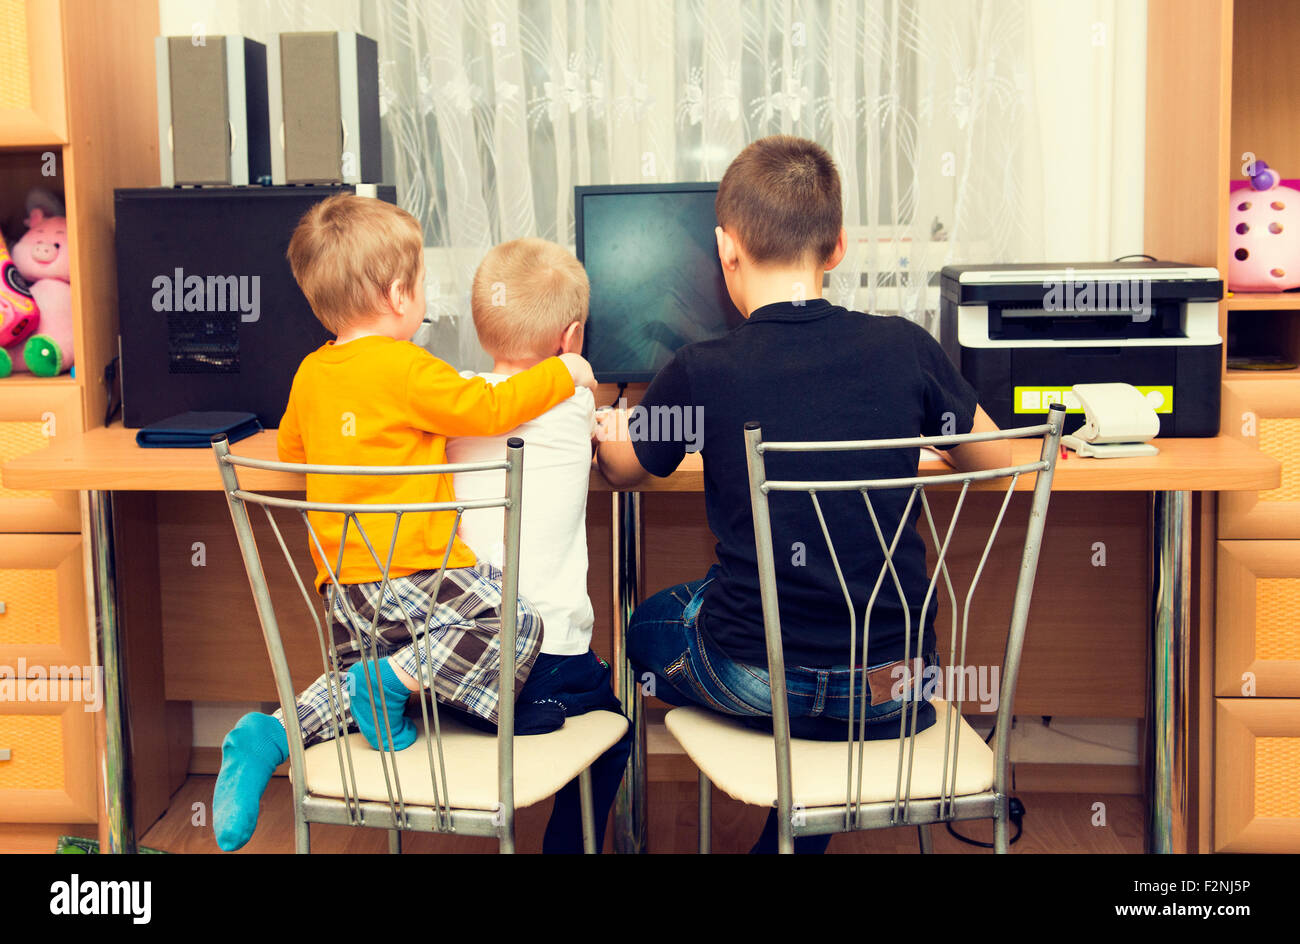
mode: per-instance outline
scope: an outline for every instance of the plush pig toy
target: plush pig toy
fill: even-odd
[[[1279,174],[1262,161],[1253,161],[1250,187],[1231,191],[1230,216],[1228,286],[1232,291],[1253,292],[1279,292],[1300,286],[1300,190],[1283,185]]]
[[[55,211],[56,205],[50,195],[35,190],[28,200],[27,232],[13,247],[11,253],[14,263],[26,281],[40,313],[39,329],[23,344],[21,364],[14,362],[14,370],[28,369],[36,376],[51,377],[68,370],[74,365],[72,301],[69,282],[70,266],[66,218]]]

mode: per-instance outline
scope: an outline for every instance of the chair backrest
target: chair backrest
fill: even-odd
[[[1065,408],[1054,403],[1045,424],[987,433],[885,440],[764,442],[759,423],[746,423],[745,438],[772,703],[780,823],[790,823],[792,811],[790,728],[783,640],[779,610],[769,495],[774,492],[801,492],[809,495],[846,603],[850,666],[855,668],[845,731],[849,762],[844,798],[846,830],[851,827],[862,800],[866,709],[871,697],[865,674],[871,616],[886,574],[903,604],[905,643],[902,691],[920,693],[922,680],[912,669],[922,649],[927,616],[936,600],[936,587],[941,573],[951,601],[952,625],[948,649],[949,661],[964,663],[973,596],[1020,476],[1036,473],[1000,679],[997,713],[995,791],[1005,793],[1013,700]],[[993,469],[922,476],[850,480],[777,480],[768,478],[764,457],[774,453],[821,453],[951,447],[966,443],[1016,439],[1043,436],[1040,458],[1033,462]],[[874,533],[883,562],[861,619],[844,578],[843,559],[837,556],[818,494],[828,492],[859,492],[864,500],[867,534]],[[963,603],[958,629],[958,602],[946,560],[964,501],[973,483],[1006,479],[1006,490]],[[938,557],[918,618],[912,626],[912,601],[907,600],[892,558],[918,498]],[[912,798],[913,738],[916,734],[921,698],[912,696],[900,718],[892,823],[905,823]],[[944,749],[940,811],[951,808],[956,787],[959,724],[962,699],[946,698],[948,737]],[[940,535],[925,490],[935,487],[958,490],[947,532]],[[871,494],[889,490],[910,489],[905,508],[896,523],[881,521]]]
[[[523,439],[511,437],[503,460],[468,463],[415,466],[337,466],[288,463],[233,455],[223,434],[211,441],[268,651],[288,737],[295,804],[302,804],[306,782],[303,736],[296,707],[296,696],[274,606],[247,506],[260,506],[316,627],[323,670],[330,681],[329,698],[340,772],[350,814],[360,808],[350,742],[340,726],[343,682],[330,616],[337,600],[346,613],[351,643],[368,661],[378,658],[372,621],[366,638],[359,633],[365,623],[342,590],[340,576],[349,529],[355,528],[381,577],[378,600],[384,601],[393,553],[404,515],[455,511],[451,534],[455,533],[466,510],[501,507],[504,517],[497,752],[499,809],[495,821],[503,832],[514,829],[513,748],[518,583],[523,459]],[[501,498],[395,504],[350,504],[315,502],[253,492],[241,488],[237,468],[320,476],[425,476],[477,472],[506,472],[506,489]],[[438,829],[450,829],[451,813],[437,701],[423,696],[420,701]],[[314,590],[315,574],[302,575],[288,546],[276,512],[302,519],[315,554],[329,575],[323,598]],[[380,752],[389,805],[395,824],[406,820],[406,807],[390,734],[383,739],[389,747]],[[338,549],[326,548],[309,514],[340,517],[342,525]],[[385,553],[362,525],[362,514],[371,527],[391,517],[392,524]],[[383,692],[375,705],[375,688],[367,679],[367,692],[374,718],[383,718]],[[413,640],[418,638],[416,627],[400,598],[396,598]],[[433,587],[440,587],[450,554],[450,541]],[[431,680],[419,679],[427,691]]]

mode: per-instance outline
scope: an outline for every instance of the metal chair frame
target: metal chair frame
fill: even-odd
[[[508,441],[505,460],[421,466],[330,466],[279,462],[233,455],[224,434],[211,440],[269,655],[288,737],[297,853],[310,852],[310,822],[387,829],[390,853],[401,852],[401,831],[411,831],[496,837],[503,853],[515,852],[514,732],[517,613],[523,455],[523,440],[514,436]],[[496,811],[460,809],[451,807],[437,701],[426,697],[419,698],[434,806],[413,805],[405,801],[386,715],[384,693],[366,677],[366,690],[375,718],[384,718],[385,749],[379,751],[388,801],[363,800],[358,796],[350,742],[341,726],[342,689],[338,650],[328,625],[336,595],[347,613],[352,640],[365,661],[379,658],[375,635],[379,613],[370,624],[368,650],[357,629],[362,622],[338,582],[350,525],[355,527],[382,576],[380,602],[387,591],[392,557],[404,514],[455,511],[454,534],[466,510],[497,507],[505,509],[497,747],[498,798]],[[329,702],[335,712],[332,730],[345,797],[311,796],[306,789],[305,752],[292,679],[266,577],[248,513],[248,505],[261,506],[315,624],[324,671],[330,679]],[[426,476],[467,472],[505,471],[506,491],[502,498],[395,504],[349,504],[314,502],[251,492],[240,487],[237,467],[309,475],[384,476]],[[304,522],[314,548],[330,577],[322,621],[317,605],[319,598],[301,577],[272,508],[297,513]],[[332,566],[308,512],[342,514],[343,524],[337,556]],[[589,767],[579,774],[584,852],[595,853],[595,828]],[[357,515],[393,515],[393,526],[386,557],[383,563]],[[444,576],[450,554],[450,541],[434,583],[434,596]],[[410,617],[398,600],[412,638],[418,638]],[[427,692],[431,680],[427,675],[418,680]],[[428,616],[421,639],[428,645]]]
[[[1045,424],[987,433],[885,440],[806,442],[764,442],[759,424],[747,423],[744,430],[773,711],[772,718],[778,799],[778,850],[791,854],[795,837],[916,824],[922,853],[932,851],[930,824],[972,819],[993,818],[995,853],[1008,851],[1009,748],[1016,683],[1065,410],[1062,404],[1053,404]],[[906,613],[904,663],[909,672],[921,650],[926,619],[941,573],[952,603],[952,626],[948,650],[956,665],[964,665],[971,601],[1018,480],[1028,473],[1037,473],[1003,661],[997,714],[993,789],[974,795],[955,794],[962,699],[948,700],[941,796],[921,798],[911,796],[915,738],[920,700],[914,697],[900,718],[894,800],[881,802],[862,802],[864,734],[869,691],[855,699],[852,685],[845,741],[848,753],[848,773],[843,803],[800,810],[794,817],[789,716],[769,504],[771,492],[807,492],[811,497],[849,612],[851,666],[867,666],[868,627],[874,605],[887,571]],[[765,467],[766,454],[912,449],[1034,437],[1043,436],[1040,458],[1035,462],[988,470],[871,480],[790,481],[768,479]],[[860,626],[817,494],[853,490],[861,493],[884,559]],[[962,606],[960,635],[957,624],[957,599],[945,560],[970,484],[1009,478],[1003,499]],[[938,557],[915,630],[892,556],[919,496]],[[869,495],[872,491],[911,488],[907,504],[889,544]],[[941,538],[925,494],[926,486],[961,486],[946,533]],[[710,844],[711,783],[702,771],[699,776],[700,851],[707,854]]]

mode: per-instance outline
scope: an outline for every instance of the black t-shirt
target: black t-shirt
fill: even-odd
[[[816,299],[763,306],[724,337],[682,347],[652,381],[642,401],[641,435],[632,416],[634,452],[647,472],[665,478],[679,466],[689,444],[702,445],[707,519],[717,542],[718,573],[705,592],[699,624],[712,643],[738,662],[767,665],[743,430],[746,421],[758,421],[765,441],[877,439],[962,434],[972,429],[977,396],[930,334],[906,317],[865,315]],[[849,664],[849,610],[810,497],[804,492],[771,492],[769,498],[781,622],[787,664],[822,668]],[[884,558],[860,492],[819,492],[823,514],[857,614],[858,633]],[[864,479],[914,476],[920,453],[914,449],[807,454],[766,453],[768,479]],[[872,612],[867,662],[858,643],[858,665],[875,665],[903,658],[905,612],[887,570]],[[914,657],[916,628],[928,585],[924,544],[914,527],[921,508],[918,495],[893,559],[910,610]],[[911,489],[868,492],[888,543],[897,527]],[[925,645],[931,646],[939,586],[928,610]],[[690,423],[702,421],[702,440]]]

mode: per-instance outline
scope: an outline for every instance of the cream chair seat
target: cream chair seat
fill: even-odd
[[[778,798],[773,735],[746,726],[742,720],[693,706],[671,710],[665,717],[666,726],[701,772],[727,795],[748,805],[776,807]],[[914,799],[983,794],[993,788],[996,755],[961,716],[954,727],[957,731],[956,787],[952,790],[952,763],[948,768],[949,790],[943,791],[945,739],[949,729],[947,704],[935,697],[936,723],[914,737],[910,796]],[[803,809],[844,805],[849,778],[849,757],[845,742],[790,739],[793,803]],[[893,739],[864,742],[861,803],[892,802],[896,794],[899,740]],[[908,752],[904,747],[905,776]],[[948,740],[949,757],[954,752]]]
[[[450,805],[453,809],[492,811],[498,808],[498,736],[477,730],[445,717],[441,722],[443,753],[446,765],[448,794],[435,799],[429,761],[430,751],[437,760],[436,744],[422,733],[413,745],[390,756],[371,749],[360,733],[347,736],[355,791],[346,790],[337,754],[345,747],[330,740],[304,750],[307,794],[317,798],[343,798],[350,795],[362,800],[388,803],[389,791],[381,758],[396,758],[397,775],[407,807]],[[566,720],[561,729],[542,735],[514,737],[514,791],[516,808],[528,807],[551,796],[575,778],[622,738],[628,723],[622,715],[607,711],[595,711]]]

